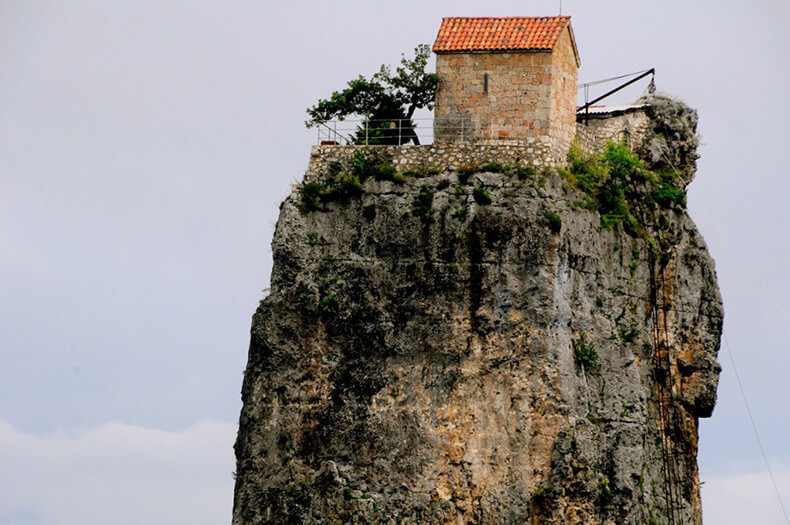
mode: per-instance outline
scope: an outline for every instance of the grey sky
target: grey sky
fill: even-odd
[[[271,264],[269,245],[280,202],[304,171],[315,132],[304,129],[305,108],[358,74],[369,75],[420,43],[432,43],[442,16],[556,15],[559,1],[306,2],[273,3],[260,1],[0,2],[0,290],[0,446],[4,467],[0,479],[0,523],[106,523],[113,508],[136,508],[137,523],[168,523],[188,498],[146,499],[156,481],[187,494],[204,490],[205,524],[229,519],[233,440],[251,316],[268,280]],[[699,109],[703,144],[697,179],[690,188],[689,207],[715,258],[726,310],[726,333],[786,504],[790,504],[789,355],[784,328],[790,324],[789,232],[787,145],[790,103],[787,98],[790,2],[656,2],[563,0],[563,13],[571,15],[582,61],[581,82],[656,67],[658,87]],[[708,523],[739,523],[742,515],[757,523],[783,523],[746,416],[725,347],[719,402],[712,419],[703,421],[700,458]],[[58,483],[78,479],[91,486],[84,469],[95,469],[97,486],[118,487],[118,500],[85,514],[57,501]],[[200,446],[201,467],[170,452]],[[36,497],[6,490],[24,481],[42,488]],[[93,501],[76,487],[70,493],[74,501]],[[127,474],[140,463],[150,465],[140,477]],[[639,97],[643,84],[614,101]],[[140,479],[137,489],[120,483],[123,479]],[[43,458],[51,458],[56,469],[45,469]],[[185,464],[197,472],[183,479]]]

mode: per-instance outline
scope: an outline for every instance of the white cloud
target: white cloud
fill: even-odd
[[[767,472],[712,477],[707,479],[702,487],[703,515],[704,523],[715,525],[740,525],[749,523],[763,525],[787,525],[786,519],[783,515],[776,493]],[[786,470],[774,473],[778,488],[786,506],[790,503],[790,471]]]
[[[0,418],[0,525],[33,524],[59,525],[150,524],[171,524],[176,523],[205,524],[228,523],[231,519],[234,461],[232,447],[237,425],[222,421],[205,420],[181,432],[170,432],[113,422],[78,433],[64,433],[43,437],[20,432]]]

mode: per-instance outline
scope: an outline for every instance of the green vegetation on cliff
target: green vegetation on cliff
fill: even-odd
[[[624,142],[617,143],[609,140],[599,154],[584,154],[576,143],[571,148],[568,154],[568,168],[559,170],[560,174],[575,188],[584,193],[583,200],[575,202],[576,206],[600,213],[601,226],[609,229],[621,223],[626,232],[635,237],[647,238],[646,224],[653,217],[656,206],[663,208],[677,207],[685,208],[685,190],[678,185],[679,177],[677,173],[672,171],[655,172],[648,170],[638,156],[630,150]]]

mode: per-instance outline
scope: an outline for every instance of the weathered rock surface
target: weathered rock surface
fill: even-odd
[[[452,172],[402,182],[367,180],[364,195],[327,206],[327,211],[301,214],[299,189],[283,202],[273,242],[274,264],[270,293],[254,314],[238,439],[234,524],[280,523],[700,523],[701,519],[696,456],[698,418],[712,414],[719,370],[717,357],[723,312],[712,261],[692,221],[681,208],[657,209],[649,232],[663,237],[660,250],[621,228],[603,229],[598,214],[572,205],[580,195],[552,169],[539,176],[523,182],[501,173],[476,173],[463,185]],[[413,214],[418,193],[432,194],[431,219]],[[593,348],[600,368],[576,357],[576,348]],[[485,189],[492,203],[481,204],[474,194],[475,187]]]

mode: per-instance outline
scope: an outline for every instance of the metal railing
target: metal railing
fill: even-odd
[[[453,142],[523,143],[535,135],[527,126],[513,127],[486,122],[464,115],[457,116],[444,116],[435,118],[391,119],[357,119],[335,120],[317,125],[317,145],[384,145],[429,144],[436,142]]]
[[[321,145],[402,145],[411,143],[422,144],[433,142],[433,119],[423,118],[419,119],[357,119],[335,120],[317,125],[317,142]]]

